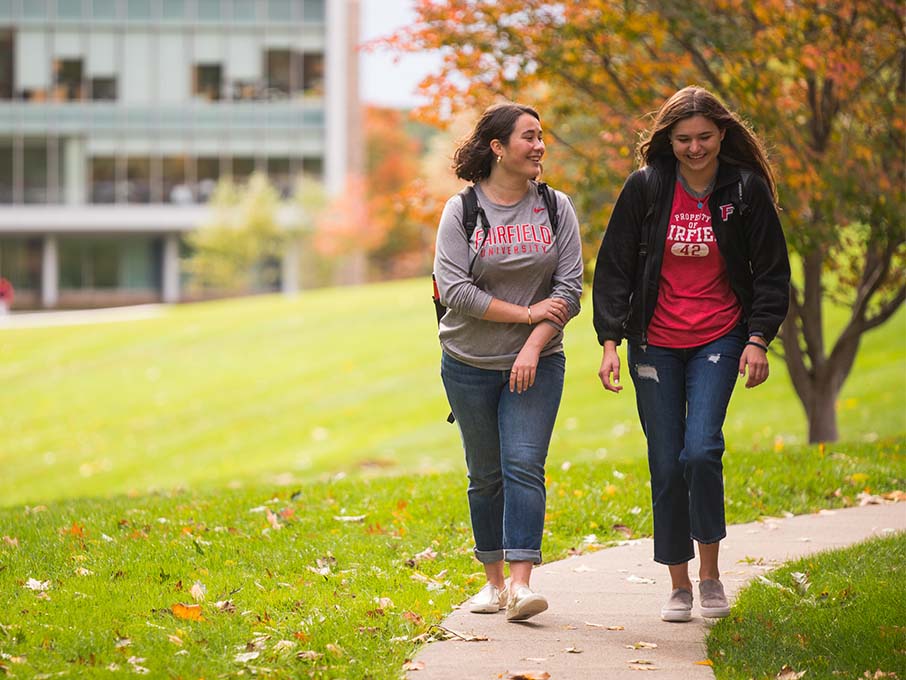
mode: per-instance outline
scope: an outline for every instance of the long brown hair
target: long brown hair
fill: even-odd
[[[486,109],[470,134],[454,151],[452,168],[460,179],[476,183],[490,175],[492,164],[496,159],[490,147],[491,140],[498,139],[506,146],[518,120],[523,114],[528,114],[540,121],[539,113],[530,107],[513,103],[503,103],[490,106]]]
[[[650,165],[655,159],[663,157],[674,158],[670,143],[670,136],[673,126],[680,121],[696,115],[701,115],[710,120],[725,134],[721,144],[720,159],[749,169],[763,177],[767,183],[775,202],[777,201],[776,184],[764,145],[746,122],[720,102],[714,94],[701,87],[689,86],[678,91],[665,102],[656,114],[654,123],[641,142],[638,151],[639,165]]]

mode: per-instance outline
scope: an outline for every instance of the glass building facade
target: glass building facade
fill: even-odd
[[[179,298],[179,237],[196,226],[217,181],[227,176],[240,181],[256,171],[266,172],[283,195],[288,197],[300,173],[325,181],[333,193],[346,173],[350,132],[354,132],[357,0],[0,0],[0,274],[15,285],[17,306],[71,306]]]

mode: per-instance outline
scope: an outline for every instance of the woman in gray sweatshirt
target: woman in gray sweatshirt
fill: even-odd
[[[537,181],[545,148],[539,114],[525,105],[501,104],[487,108],[469,137],[455,150],[453,167],[458,177],[473,183],[482,218],[470,238],[463,224],[463,202],[457,194],[447,202],[439,226],[434,268],[440,298],[447,310],[440,322],[439,337],[443,351],[441,373],[446,393],[461,433],[469,476],[468,495],[476,558],[483,564],[488,582],[470,602],[471,612],[492,613],[507,608],[507,620],[524,620],[547,609],[547,599],[529,589],[532,566],[541,562],[541,544],[546,501],[544,466],[562,392],[565,367],[562,339],[564,325],[580,311],[583,266],[578,222],[572,203],[564,193],[553,191],[558,217],[555,231]],[[509,562],[510,584],[505,583],[505,562]]]

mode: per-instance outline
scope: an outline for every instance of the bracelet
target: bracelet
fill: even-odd
[[[753,341],[748,341],[744,344],[747,346],[751,345],[759,348],[766,352],[768,351],[768,347],[767,346],[757,342]]]
[[[527,306],[528,320],[528,325],[533,325],[532,315],[531,306]]]

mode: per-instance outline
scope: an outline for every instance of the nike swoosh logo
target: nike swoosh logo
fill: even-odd
[[[545,210],[545,208],[543,207],[535,207],[534,210],[535,213],[539,213]]]

